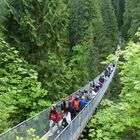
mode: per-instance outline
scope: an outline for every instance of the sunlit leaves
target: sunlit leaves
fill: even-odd
[[[117,140],[121,139],[119,137],[120,133],[124,131],[125,127],[125,125],[124,125],[126,117],[124,117],[124,110],[128,108],[127,105],[128,104],[114,104],[113,102],[106,99],[101,104],[101,109],[99,109],[96,115],[92,118],[87,127],[87,131],[89,131],[89,136],[88,134],[87,138],[92,139],[101,139],[105,140],[110,139],[108,140],[113,139]],[[124,107],[121,107],[122,106]],[[126,123],[127,125],[127,122]]]
[[[16,140],[39,140],[40,139],[38,135],[37,137],[35,133],[37,132],[35,132],[36,130],[32,128],[28,130],[27,129],[27,134],[28,134],[27,138],[20,137],[16,137]],[[42,140],[44,140],[43,138]]]
[[[139,42],[135,43],[134,42],[130,42],[126,48],[125,50],[121,51],[120,56],[121,54],[123,58],[123,62],[119,63],[121,70],[120,74],[121,76],[121,81],[123,85],[122,92],[121,90],[120,98],[119,102],[115,103],[112,102],[108,100],[103,100],[102,105],[95,116],[93,118],[88,125],[87,130],[89,135],[88,136],[89,139],[113,139],[117,140],[126,139],[134,139],[139,140],[140,134],[139,128],[140,124],[140,111],[139,113],[140,105],[140,93],[139,95],[140,89],[140,77],[139,75],[140,69],[139,65],[140,61],[140,44]],[[108,60],[112,60],[111,56]],[[139,32],[137,34],[139,37]]]
[[[130,42],[125,50],[121,53],[125,61],[124,61],[122,66],[121,77],[122,75],[121,81],[124,86],[122,90],[122,92],[121,99],[122,97],[124,101],[129,103],[129,109],[127,110],[126,111],[130,117],[130,122],[128,126],[128,131],[133,131],[133,137],[136,137],[136,140],[140,135],[139,127],[140,123],[140,120],[138,116],[140,116],[139,110],[140,106],[140,93],[139,95],[140,89],[140,69],[140,44],[139,42],[135,43],[134,42]],[[135,34],[137,34],[139,38],[139,31]]]
[[[115,65],[116,59],[117,57],[115,55],[111,54],[107,57],[107,60],[100,63],[103,64],[107,64],[105,65],[112,63],[114,63]]]
[[[5,42],[1,38],[0,43],[0,52],[1,50],[0,57],[0,78],[0,95],[0,115],[2,120],[1,124],[1,128],[0,131],[1,131],[11,126],[16,123],[20,122],[23,118],[26,119],[28,115],[33,114],[30,112],[34,111],[37,112],[45,108],[50,105],[46,100],[47,95],[47,91],[42,89],[41,88],[41,83],[37,82],[38,76],[37,72],[29,67],[28,64],[23,58],[19,57],[18,50],[17,52],[14,48],[10,48],[10,46]],[[23,113],[24,111],[25,113],[25,109],[29,109],[27,114]],[[12,119],[12,122],[9,120]]]

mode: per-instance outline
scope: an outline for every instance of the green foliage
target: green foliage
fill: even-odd
[[[68,4],[70,11],[70,24],[69,28],[70,30],[69,34],[70,38],[70,44],[71,48],[76,45],[81,44],[84,48],[86,56],[86,66],[88,70],[89,77],[92,77],[103,70],[103,67],[99,64],[113,49],[115,45],[116,47],[117,31],[117,26],[114,12],[112,12],[113,7],[111,3],[111,1],[102,2],[102,0],[87,0],[89,1],[81,0],[70,0],[69,4]],[[106,11],[103,10],[106,9]]]
[[[68,13],[65,4],[60,0],[55,0],[49,1],[51,0],[33,1],[35,0],[27,1],[29,0],[19,1],[13,0],[6,4],[10,13],[9,14],[6,22],[5,23],[6,32],[5,32],[8,42],[15,44],[15,45],[20,52],[30,63],[37,64],[36,62],[36,58],[40,58],[42,54],[41,52],[49,48],[53,50],[58,53],[60,48],[65,46],[64,44],[67,39],[66,37],[65,37],[67,33],[66,31],[68,19]]]
[[[123,85],[123,87],[121,97],[124,101],[128,102],[130,106],[129,110],[127,110],[128,113],[130,117],[131,121],[131,122],[127,131],[131,131],[132,133],[132,138],[135,137],[133,138],[139,139],[140,137],[140,133],[139,129],[140,123],[140,117],[139,119],[140,114],[139,110],[140,106],[140,97],[139,93],[140,89],[140,82],[139,84],[140,78],[139,74],[140,68],[139,66],[140,62],[140,55],[139,57],[140,51],[140,44],[139,42],[135,43],[134,42],[130,42],[124,51],[122,51],[122,55],[125,61],[122,63],[121,64],[122,68],[121,75],[121,81]],[[139,30],[136,34],[140,37],[140,32]]]
[[[40,72],[40,81],[42,81],[44,87],[49,91],[48,95],[48,99],[52,100],[53,101],[57,100],[70,94],[76,90],[81,86],[85,84],[85,80],[86,82],[88,79],[88,75],[84,72],[86,72],[86,67],[82,67],[85,65],[85,58],[82,56],[85,56],[84,46],[78,45],[73,48],[73,56],[71,56],[71,59],[68,65],[67,66],[64,60],[57,57],[55,53],[51,52],[48,52],[47,56],[47,60],[46,58],[44,58],[44,61],[40,61],[40,66],[41,68],[39,74]],[[43,68],[46,71],[42,71]],[[52,95],[56,94],[55,95],[55,96]],[[46,59],[47,61],[45,62]],[[79,71],[80,69],[80,73]]]
[[[0,98],[1,103],[0,101],[0,117],[1,115],[0,121],[1,127],[0,128],[0,132],[1,132],[9,127],[9,123],[11,122],[8,122],[9,116],[10,118],[10,113],[13,113],[15,108],[15,107],[11,105],[12,106],[7,107],[5,103],[6,102],[1,101],[1,100]]]
[[[1,83],[1,92],[2,96],[0,98],[1,102],[2,114],[6,109],[6,111],[3,115],[3,129],[14,125],[50,105],[50,101],[53,102],[73,92],[93,78],[96,75],[103,70],[103,66],[99,64],[103,60],[116,48],[117,32],[117,25],[114,11],[110,0],[104,2],[103,0],[71,0],[67,1],[57,0],[19,0],[21,1],[13,0],[6,0],[3,8],[7,8],[6,13],[1,13],[5,19],[2,23],[2,31],[6,40],[10,45],[1,44],[0,65],[1,65],[0,74],[2,78],[0,79]],[[14,46],[14,48],[9,46]]]
[[[107,60],[100,63],[103,64],[107,64],[114,63],[115,65],[116,60],[116,56],[114,54],[110,54],[107,58]]]
[[[6,19],[5,17],[8,12],[6,6],[5,2],[6,1],[2,0],[0,2],[1,13],[0,11],[0,23],[1,25]],[[0,24],[0,29],[1,27],[1,26]]]
[[[92,119],[89,123],[86,129],[85,135],[88,140],[97,139],[109,140],[112,139],[119,140],[123,139],[124,140],[128,140],[132,139],[139,140],[140,138],[140,111],[139,113],[140,105],[140,93],[139,95],[140,87],[140,78],[139,73],[140,69],[139,65],[140,61],[140,45],[139,41],[136,43],[132,42],[128,43],[128,45],[125,50],[120,53],[122,55],[123,61],[119,63],[121,70],[120,74],[121,78],[120,78],[122,86],[123,86],[120,94],[120,98],[114,100],[114,102],[105,99],[101,104],[101,106],[96,115]],[[140,35],[140,32],[139,30],[136,34],[139,39]],[[118,94],[117,92],[114,94]],[[80,139],[84,139],[84,136],[83,138]]]
[[[39,140],[39,136],[37,136],[35,135],[35,131],[32,127],[31,129],[27,130],[27,134],[28,134],[27,138],[19,137],[16,138],[16,140]]]
[[[113,46],[114,44],[116,47],[116,43],[115,42],[117,38],[118,34],[117,26],[117,22],[114,11],[111,0],[101,0],[101,9],[103,18],[105,31],[105,35],[109,38],[107,39],[110,39],[111,43],[109,44],[113,43],[115,43],[111,45]]]
[[[101,103],[101,106],[97,113],[94,117],[89,123],[86,130],[88,134],[86,135],[88,140],[93,140],[91,139],[100,140],[111,140],[109,139],[119,140],[121,139],[120,135],[124,130],[126,128],[125,123],[127,124],[128,123],[124,121],[127,119],[127,116],[125,116],[124,109],[125,111],[128,107],[128,105],[124,103],[122,103],[116,104],[106,99]],[[82,139],[84,139],[83,137]]]
[[[39,70],[41,80],[44,87],[49,91],[47,99],[54,101],[55,101],[61,98],[66,96],[69,89],[71,83],[69,82],[70,78],[70,77],[67,76],[67,68],[64,60],[57,57],[55,53],[51,52],[48,52],[47,56],[47,60],[46,58],[43,58],[45,59],[40,61],[40,68],[41,66],[40,72]],[[46,60],[48,61],[45,61]],[[45,71],[42,71],[43,70]]]
[[[5,126],[10,126],[19,122],[20,121],[25,119],[31,115],[29,114],[33,114],[49,106],[49,102],[45,101],[45,99],[47,96],[47,91],[42,89],[41,88],[41,83],[37,81],[38,76],[37,72],[32,69],[28,66],[28,64],[23,58],[19,57],[19,55],[18,51],[16,51],[14,47],[10,47],[4,40],[0,39],[0,68],[0,95],[0,105],[1,109],[0,114],[1,114],[2,122],[1,129],[5,129],[7,127]],[[9,120],[13,120],[12,122]]]
[[[1,31],[6,29],[4,27],[3,24],[6,19],[6,15],[8,14],[8,11],[6,7],[5,0],[1,0],[0,3],[0,10],[1,8],[0,17],[0,37],[3,37],[3,32]]]
[[[86,53],[85,46],[79,45],[77,45],[73,47],[73,56],[71,58],[69,65],[69,69],[71,72],[72,87],[70,88],[75,87],[76,90],[77,89],[78,89],[78,87],[76,88],[76,86],[80,85],[83,86],[88,80],[88,76],[89,76],[87,72],[86,61],[86,55],[87,55]]]
[[[91,63],[90,64],[93,62],[96,64],[94,65],[98,65],[98,69],[95,71],[95,69],[93,66],[90,72],[93,76],[95,74],[93,73],[97,73],[97,71],[101,72],[103,70],[103,66],[98,64],[103,61],[110,53],[114,51],[116,47],[116,43],[117,39],[118,30],[116,22],[116,19],[112,4],[110,0],[108,1],[103,1],[101,0],[97,2],[99,4],[95,7],[99,7],[96,9],[98,10],[94,12],[97,13],[97,16],[93,17],[95,18],[95,21],[93,21],[93,25],[95,28],[95,30],[93,32],[95,33],[93,43],[94,41],[94,48],[92,44],[92,46],[89,50],[88,55],[89,53],[92,61],[87,60]],[[94,57],[91,57],[92,56]]]
[[[125,0],[112,0],[113,5],[115,9],[115,13],[117,17],[119,29],[122,30],[123,20],[123,15],[125,8]]]
[[[140,27],[140,21],[139,23],[140,15],[140,1],[138,0],[125,0],[125,5],[124,20],[123,30],[124,38],[127,40],[137,39],[137,36],[136,38],[135,34],[137,31],[138,27]]]

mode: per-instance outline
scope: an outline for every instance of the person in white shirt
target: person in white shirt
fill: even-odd
[[[90,100],[96,96],[97,94],[97,92],[95,92],[93,87],[91,88],[90,89],[88,95],[88,100]]]
[[[68,110],[67,108],[65,111],[64,109],[63,116],[62,127],[66,127],[67,125],[71,123],[71,115],[69,111]]]

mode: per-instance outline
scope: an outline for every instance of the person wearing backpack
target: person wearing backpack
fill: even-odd
[[[85,97],[83,95],[82,97],[79,101],[80,106],[79,110],[81,111],[88,103],[85,99]]]
[[[75,98],[73,104],[74,108],[77,114],[78,112],[79,114],[79,99],[77,98]]]
[[[76,112],[73,106],[73,103],[69,102],[67,110],[68,110],[69,113],[70,111],[71,116],[71,120],[73,120],[75,118],[76,114]]]
[[[101,87],[100,86],[98,82],[94,81],[93,82],[93,88],[96,88],[98,92],[98,89],[99,91]]]
[[[104,75],[105,73],[105,76],[109,77],[110,75],[108,67],[105,69]]]
[[[62,127],[64,128],[69,124],[71,123],[71,115],[69,111],[68,110],[67,108],[65,111],[64,109],[63,116]]]
[[[88,95],[88,100],[90,100],[96,96],[97,95],[97,91],[96,93],[94,88],[90,88]]]
[[[73,103],[74,100],[72,96],[69,96],[69,98],[65,100],[69,103],[69,102],[72,103]]]
[[[107,80],[106,79],[105,74],[104,73],[100,76],[99,81],[103,83]]]

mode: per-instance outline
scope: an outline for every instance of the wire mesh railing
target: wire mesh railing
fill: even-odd
[[[49,114],[50,108],[47,108],[47,109],[41,112],[33,117],[28,119],[14,127],[1,134],[0,135],[0,140],[15,140],[17,136],[26,138],[27,136],[27,129],[28,131],[31,127],[32,128],[36,130],[36,136],[37,134],[40,138],[41,137],[46,134],[47,131],[49,131],[49,122],[48,117],[49,119]],[[85,122],[88,120],[90,115],[88,116],[87,114],[91,113],[92,114],[94,110],[97,105],[97,103],[99,99],[102,100],[99,97],[103,98],[100,96],[103,95],[103,90],[107,89],[107,87],[105,85],[103,89],[102,87],[101,89],[94,99],[91,102],[90,100],[89,106],[86,106],[80,113],[76,118],[80,117],[79,115],[82,113],[85,114],[82,117],[82,119],[80,118],[78,118],[82,120],[82,121],[85,120]],[[77,91],[70,95],[71,96],[75,97],[77,92],[80,90],[88,90],[90,86],[90,83],[89,83]],[[111,75],[109,79],[105,84],[110,83],[113,76],[114,72]],[[58,110],[60,109],[59,104],[60,106],[60,102],[59,102],[55,105],[58,106]],[[82,123],[84,125],[87,124],[80,121],[79,121],[80,127]],[[77,120],[75,118],[70,126],[76,123],[72,123]],[[94,80],[97,81],[99,77],[98,75]],[[70,127],[68,127],[65,129],[74,129]],[[86,110],[86,108],[91,108],[88,110]],[[71,132],[71,130],[69,130],[69,135]],[[117,57],[116,62],[118,61],[118,58]],[[60,134],[58,138],[62,136]],[[91,105],[92,103],[92,108],[90,107]],[[84,111],[86,112],[83,113],[83,111]],[[78,126],[78,125],[79,124],[75,125]],[[81,129],[78,130],[81,131]],[[73,135],[73,130],[72,133]],[[76,135],[77,137],[77,132]],[[94,102],[94,106],[93,104]],[[83,128],[82,126],[81,128]],[[76,132],[75,130],[74,132]],[[64,132],[63,134],[65,134]],[[92,112],[89,112],[90,111]]]
[[[109,78],[104,84],[104,85],[99,91],[95,98],[92,99],[84,108],[72,121],[66,128],[62,130],[60,134],[55,137],[54,140],[77,140],[81,134],[83,130],[92,116],[93,113],[102,99],[109,86],[109,85],[111,82],[115,72],[119,58],[119,55],[120,54],[116,53],[116,59],[115,63],[116,63],[115,67]],[[119,42],[117,47],[117,51],[121,49],[121,35],[119,38]],[[47,139],[49,140],[49,138]]]
[[[0,135],[0,140],[15,140],[18,135],[18,137],[22,137],[26,138],[28,136],[27,131],[28,130],[31,128],[35,129],[36,131],[36,135],[39,135],[37,136],[42,137],[48,130],[49,132],[49,122],[48,117],[49,119],[49,114],[50,108],[47,108],[47,109],[39,113],[33,117],[28,119],[12,128],[1,134]],[[90,84],[89,83],[83,87],[70,95],[71,96],[75,97],[77,92],[80,90],[85,90],[89,89]],[[60,106],[60,102],[58,102],[57,104],[56,102],[56,107],[58,107],[57,110],[59,110],[60,109],[59,104]],[[96,81],[99,77],[98,75],[94,80]]]
[[[114,71],[112,73],[109,78],[104,84],[104,85],[100,90],[95,98],[90,101],[84,108],[74,119],[67,127],[63,130],[62,131],[54,140],[77,140],[80,135],[88,122],[96,108],[103,97],[111,82],[112,78],[113,78],[116,67],[115,67]],[[49,140],[49,138],[47,139]]]
[[[48,132],[50,128],[49,127],[49,122],[48,117],[49,119],[49,114],[50,108],[47,109],[41,112],[33,117],[28,119],[14,127],[1,134],[0,135],[0,140],[15,140],[17,136],[20,137],[22,137],[27,138],[28,134],[27,133],[27,129],[28,131],[31,127],[32,128],[36,130],[36,136],[37,134],[40,138],[41,137],[46,134],[47,130]],[[71,97],[72,95],[75,99],[76,93],[80,90],[88,90],[90,87],[90,83],[89,83],[77,91],[70,95]],[[60,106],[60,102],[59,101],[56,105],[58,111],[60,109],[59,104]],[[100,75],[98,76],[93,80],[96,81],[98,80]],[[97,94],[97,96],[93,99],[96,100],[99,94]],[[87,114],[86,112],[85,114]],[[102,89],[101,90],[102,92]],[[100,91],[99,92],[100,94]]]

